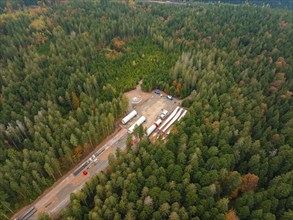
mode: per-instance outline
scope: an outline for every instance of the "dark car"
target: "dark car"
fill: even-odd
[[[160,92],[159,91],[155,91],[155,94],[160,95]]]

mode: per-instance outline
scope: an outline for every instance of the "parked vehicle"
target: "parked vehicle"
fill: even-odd
[[[37,213],[37,210],[34,205],[32,208],[31,206],[30,210],[29,208],[27,212],[20,217],[14,219],[17,220],[28,220],[36,211]]]
[[[160,117],[162,119],[163,119],[168,115],[168,111],[164,109],[161,114]]]
[[[155,91],[154,93],[158,95],[160,95],[160,91]]]
[[[169,95],[166,97],[170,100],[173,100],[173,97]]]

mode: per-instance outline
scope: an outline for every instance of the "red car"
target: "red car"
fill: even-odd
[[[84,175],[87,175],[88,173],[85,169],[83,172]]]

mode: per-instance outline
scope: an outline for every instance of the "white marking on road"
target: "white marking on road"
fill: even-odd
[[[52,209],[51,210],[50,212],[52,213],[57,209],[58,209],[60,205],[61,207],[64,203],[69,202],[70,198],[69,200],[69,197],[68,197],[63,200],[56,206]]]
[[[60,185],[61,184],[67,180],[69,178],[67,177],[62,181],[61,181]]]

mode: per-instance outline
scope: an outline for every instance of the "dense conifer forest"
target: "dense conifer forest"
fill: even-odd
[[[291,0],[171,0],[171,2],[187,3],[188,4],[196,2],[212,3],[221,4],[219,3],[238,4],[255,5],[265,7],[280,8],[293,10],[293,4]],[[20,9],[27,6],[43,6],[58,5],[62,3],[67,1],[63,0],[12,0],[14,1],[8,0],[0,0],[0,13],[4,11],[5,7],[7,9]],[[126,3],[125,2],[124,0],[110,0],[113,1]],[[135,2],[138,2],[145,1],[147,0],[139,0]],[[163,2],[167,0],[162,0]],[[130,2],[129,0],[128,3]]]
[[[147,4],[123,4],[106,2],[75,1],[38,7],[29,7],[16,10],[9,8],[0,15],[0,219],[6,219],[22,206],[31,202],[85,156],[115,128],[115,121],[123,115],[128,103],[123,93],[135,87],[139,80],[143,79],[142,87],[146,92],[157,88],[177,97],[184,98],[182,105],[189,108],[187,115],[181,122],[176,124],[166,143],[159,141],[152,145],[146,137],[136,146],[128,146],[126,152],[117,151],[115,159],[111,156],[109,169],[94,178],[79,192],[71,195],[71,206],[63,211],[63,219],[257,219],[280,219],[285,220],[293,218],[293,146],[292,74],[293,50],[292,11],[240,5],[193,4],[186,6]]]
[[[258,5],[257,6],[267,7],[278,8],[293,9],[293,6],[292,1],[288,0],[193,0],[197,2],[212,3],[210,2],[218,4],[220,3],[237,4]],[[191,2],[189,1],[181,1],[184,2]]]

